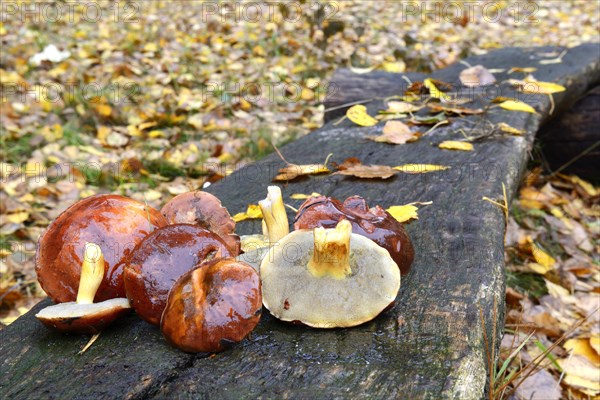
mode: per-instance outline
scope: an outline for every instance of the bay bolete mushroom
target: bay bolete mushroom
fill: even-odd
[[[260,263],[267,252],[269,247],[285,236],[289,233],[289,225],[281,190],[278,186],[269,186],[267,189],[267,197],[259,202],[259,206],[263,215],[262,228],[262,234],[258,234],[242,236],[242,248],[245,252],[239,256],[238,259],[251,265],[258,270]]]
[[[317,227],[332,228],[342,219],[348,220],[352,225],[352,232],[367,237],[388,251],[400,269],[402,274],[406,275],[409,271],[414,258],[414,249],[411,241],[402,224],[395,219],[386,210],[379,206],[369,208],[363,198],[359,196],[351,196],[342,203],[338,199],[321,196],[307,199],[300,207],[295,218],[294,229],[312,229]]]
[[[159,325],[162,313],[166,305],[169,292],[179,277],[202,262],[211,258],[229,257],[233,255],[229,252],[228,247],[220,236],[196,225],[184,224],[173,224],[157,229],[138,244],[134,250],[124,270],[124,282],[127,296],[138,315],[151,324]]]
[[[116,298],[93,304],[94,297],[103,279],[105,268],[105,261],[100,247],[93,243],[86,243],[81,270],[81,276],[76,301],[56,304],[43,309],[35,316],[47,327],[63,332],[68,332],[84,334],[94,334],[102,330],[116,319],[130,311],[130,306],[127,298]]]
[[[247,264],[231,258],[209,260],[183,275],[175,284],[169,294],[168,301],[161,320],[161,330],[168,342],[185,352],[218,352],[240,341],[250,333],[259,322],[262,308],[260,279],[254,268]]]
[[[75,301],[79,284],[83,250],[86,242],[95,243],[103,250],[106,269],[103,280],[96,294],[95,302],[115,298],[125,298],[125,292],[122,275],[124,265],[129,254],[140,241],[155,229],[167,225],[165,218],[155,209],[135,200],[118,195],[100,194],[83,199],[69,207],[54,220],[39,239],[36,255],[36,271],[39,283],[49,297],[56,303]]]
[[[373,319],[394,302],[400,287],[400,272],[389,252],[364,236],[352,233],[352,225],[348,220],[341,220],[334,229],[316,228],[312,230],[298,230],[289,234],[269,250],[269,254],[263,259],[260,270],[264,306],[277,318],[284,321],[298,321],[309,326],[319,328],[350,327],[358,325]]]
[[[198,225],[220,236],[226,243],[232,255],[236,255],[240,253],[240,238],[235,233],[236,224],[225,207],[223,207],[220,200],[215,196],[207,192],[197,190],[177,195],[162,207],[161,212],[170,224],[177,224],[182,223]]]

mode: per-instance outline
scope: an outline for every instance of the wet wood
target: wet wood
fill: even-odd
[[[434,201],[419,211],[420,219],[407,226],[415,248],[415,259],[411,273],[403,279],[396,306],[369,323],[351,329],[319,330],[280,323],[265,313],[253,335],[231,349],[212,357],[208,354],[189,355],[167,346],[158,329],[131,315],[103,333],[90,349],[81,355],[77,354],[90,337],[66,336],[48,331],[33,316],[47,300],[1,332],[0,353],[1,362],[0,397],[13,399],[42,398],[237,398],[256,397],[279,398],[445,398],[480,399],[484,393],[487,373],[484,331],[490,341],[502,331],[504,291],[504,215],[501,209],[481,198],[502,199],[502,182],[507,186],[509,200],[514,194],[536,132],[549,115],[550,103],[547,96],[529,96],[526,100],[538,110],[538,114],[506,111],[493,106],[485,114],[459,118],[413,144],[396,146],[368,141],[364,137],[381,133],[383,123],[366,129],[345,121],[335,126],[330,124],[280,149],[288,161],[296,163],[320,163],[331,153],[338,164],[348,157],[357,157],[365,163],[395,166],[406,163],[432,163],[452,166],[448,171],[419,175],[399,174],[385,181],[355,179],[337,175],[310,176],[283,186],[283,195],[295,208],[302,202],[289,199],[290,194],[317,192],[342,199],[358,193],[369,202],[387,207],[417,201]],[[507,49],[468,59],[469,64],[482,64],[489,68],[537,66],[536,79],[564,84],[569,90],[554,96],[557,108],[567,108],[600,78],[597,57],[589,45],[568,50],[561,64],[538,64],[551,49]],[[266,188],[284,163],[274,154],[235,173],[211,188],[233,215],[265,197]],[[495,123],[504,122],[528,132],[525,136],[494,135],[475,142],[473,152],[439,150],[435,145],[443,140],[464,138],[460,130],[474,136],[487,136]],[[455,82],[464,65],[458,64],[432,74],[437,79]],[[257,220],[239,223],[239,234],[261,231]],[[490,99],[478,92],[472,107],[487,107]],[[518,95],[507,85],[501,84],[495,89],[507,96]],[[384,106],[379,100],[367,104],[372,116]],[[509,77],[505,73],[497,76],[499,82]]]

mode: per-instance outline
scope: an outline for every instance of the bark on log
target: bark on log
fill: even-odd
[[[330,124],[280,149],[288,161],[303,164],[322,162],[330,152],[337,163],[354,156],[369,164],[397,165],[407,163],[450,164],[448,171],[417,175],[399,174],[387,180],[367,181],[335,175],[315,176],[295,181],[283,188],[284,198],[296,207],[301,202],[289,200],[290,194],[317,192],[342,199],[360,193],[370,203],[386,207],[416,201],[433,201],[433,205],[420,209],[420,219],[407,227],[416,251],[412,271],[403,280],[396,306],[371,322],[352,329],[319,330],[280,323],[265,313],[258,327],[249,338],[229,350],[212,357],[208,354],[189,355],[168,347],[158,330],[132,315],[102,333],[94,345],[82,355],[77,354],[90,337],[67,336],[47,331],[33,315],[49,301],[45,301],[1,332],[0,355],[1,360],[0,397],[15,399],[40,398],[229,398],[280,397],[303,398],[445,398],[480,399],[485,393],[487,359],[483,333],[491,341],[495,325],[496,339],[502,330],[504,293],[504,216],[502,210],[481,198],[502,199],[502,182],[507,185],[509,201],[515,192],[535,134],[551,106],[547,96],[526,96],[526,100],[537,108],[538,114],[506,111],[492,106],[486,114],[454,119],[452,124],[438,129],[414,144],[395,146],[366,140],[365,136],[381,134],[382,124],[364,129],[346,121],[335,126]],[[549,49],[506,49],[468,59],[468,63],[498,68],[537,66],[536,79],[564,84],[568,90],[554,96],[557,107],[566,107],[600,79],[594,44],[570,49],[559,64],[538,64]],[[266,188],[283,162],[273,155],[240,170],[210,188],[234,214],[265,197]],[[527,131],[526,136],[494,136],[475,143],[473,152],[452,152],[432,146],[443,140],[463,138],[460,128],[472,135],[489,133],[490,125],[482,121],[502,122]],[[436,79],[454,81],[465,65],[458,64],[432,74]],[[241,234],[260,231],[260,222],[250,221],[239,224]],[[372,115],[383,106],[377,101],[367,104]],[[504,96],[518,95],[504,84],[499,86]],[[475,105],[486,106],[489,99],[478,97]]]

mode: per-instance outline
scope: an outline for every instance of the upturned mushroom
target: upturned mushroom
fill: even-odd
[[[268,255],[263,259],[260,270],[264,306],[277,318],[284,321],[297,322],[317,328],[351,327],[372,320],[394,302],[400,287],[400,272],[389,252],[364,236],[352,233],[352,225],[348,220],[341,220],[334,229],[316,228],[312,230],[298,230],[291,233],[270,248]]]
[[[184,274],[175,284],[169,294],[168,301],[161,320],[161,330],[168,342],[185,352],[219,352],[240,341],[250,333],[259,322],[262,309],[260,278],[255,270],[249,265],[231,258],[211,260]]]
[[[127,298],[116,298],[97,303],[92,302],[103,278],[105,269],[105,261],[100,247],[93,243],[86,243],[81,270],[81,276],[76,301],[56,304],[43,309],[35,316],[47,327],[63,332],[86,334],[92,334],[101,331],[119,317],[131,311]]]
[[[380,206],[369,208],[363,198],[359,196],[352,196],[345,200],[343,204],[338,199],[321,196],[307,199],[297,211],[294,224],[294,229],[312,229],[317,227],[332,228],[342,219],[348,220],[352,225],[352,232],[367,237],[388,251],[400,269],[402,274],[406,275],[409,271],[414,258],[414,251],[412,243],[402,224],[395,219]]]
[[[39,239],[36,255],[36,271],[39,283],[49,297],[56,303],[75,301],[79,284],[83,250],[87,242],[95,243],[103,250],[106,269],[103,280],[96,294],[96,301],[125,297],[122,274],[126,259],[135,246],[145,237],[155,229],[167,225],[165,218],[155,209],[137,201],[122,196],[100,194],[83,199],[69,207],[54,220]]]
[[[251,265],[258,270],[260,263],[270,247],[289,233],[289,225],[281,190],[278,186],[269,186],[267,189],[267,197],[258,202],[263,216],[262,227],[262,234],[248,235],[242,237],[242,248],[245,252],[239,256],[238,259]]]
[[[225,207],[223,207],[220,200],[215,196],[207,192],[197,190],[177,195],[162,207],[161,212],[170,224],[178,224],[183,223],[197,225],[217,234],[224,240],[228,247],[231,254],[236,255],[240,253],[240,238],[235,233],[236,224]]]
[[[223,239],[217,235],[197,225],[183,224],[174,224],[157,229],[138,244],[134,250],[124,270],[124,282],[127,296],[137,314],[151,324],[159,325],[162,314],[166,305],[169,292],[179,277],[202,262],[212,258],[229,257],[234,255],[229,250]]]

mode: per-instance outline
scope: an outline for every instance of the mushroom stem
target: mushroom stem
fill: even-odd
[[[76,302],[79,304],[92,304],[97,291],[103,279],[104,273],[105,261],[100,247],[94,243],[86,243],[85,247],[84,258],[82,265],[79,287]]]
[[[289,224],[285,208],[282,197],[281,189],[276,186],[269,186],[268,191],[267,198],[258,202],[263,215],[263,220],[266,225],[266,229],[268,233],[269,241],[272,244],[289,234]]]
[[[311,258],[308,264],[308,269],[313,276],[320,278],[328,275],[336,279],[343,279],[351,273],[349,258],[350,250],[350,239],[352,231],[352,226],[350,222],[346,220],[341,220],[334,229],[327,229],[320,227],[313,229],[314,239],[314,250]]]

